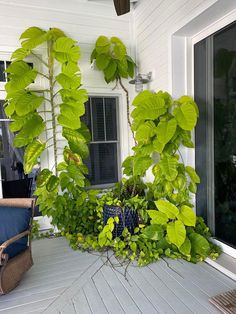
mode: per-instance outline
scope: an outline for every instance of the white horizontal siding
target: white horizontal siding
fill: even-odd
[[[171,66],[169,62],[170,52],[170,35],[183,20],[186,20],[186,17],[195,15],[203,5],[207,7],[207,3],[212,3],[212,0],[151,0],[150,1],[142,0],[136,6],[134,13],[135,28],[137,44],[137,52],[139,68],[141,73],[146,73],[150,71],[154,71],[154,77],[151,86],[151,88],[155,90],[160,89],[168,90],[169,86],[169,81]]]
[[[120,37],[128,46],[129,52],[133,49],[130,23],[131,21],[130,14],[121,17],[117,17],[113,6],[104,3],[98,4],[92,3],[85,0],[71,0],[68,2],[61,0],[45,0],[35,1],[25,0],[21,1],[15,0],[10,1],[0,1],[0,27],[1,31],[0,38],[0,47],[9,47],[10,50],[19,45],[19,36],[25,29],[31,26],[37,26],[46,29],[53,27],[57,27],[63,30],[69,36],[78,41],[81,48],[81,59],[80,64],[82,72],[84,84],[88,86],[101,87],[111,90],[111,87],[106,84],[103,79],[101,73],[94,71],[90,68],[90,55],[96,40],[99,35],[105,35],[109,37],[114,36]]]

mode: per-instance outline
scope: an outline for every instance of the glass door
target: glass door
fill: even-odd
[[[236,40],[236,23],[233,23],[221,30],[194,45],[194,78],[195,98],[200,110],[200,120],[196,129],[196,167],[202,179],[197,195],[197,212],[202,215],[207,219],[212,231],[216,238],[232,247],[236,248]]]

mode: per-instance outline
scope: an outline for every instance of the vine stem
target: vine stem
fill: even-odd
[[[136,142],[134,131],[132,130],[132,126],[130,118],[130,106],[129,97],[129,93],[125,86],[124,86],[120,77],[119,76],[118,80],[121,87],[124,91],[126,94],[127,111],[127,118],[128,124],[132,133],[132,136],[135,143],[136,146],[137,144],[137,140]]]
[[[31,54],[35,57],[43,64],[47,67],[49,67],[49,65],[41,58],[35,53],[32,51],[31,50]]]
[[[49,93],[51,106],[52,120],[53,143],[54,155],[54,164],[56,177],[58,175],[58,171],[57,168],[58,162],[57,158],[58,154],[57,148],[56,129],[56,116],[54,104],[54,87],[55,83],[54,78],[54,58],[52,52],[52,45],[53,45],[52,41],[48,41],[48,46],[47,44],[48,52],[48,66],[49,72],[48,70],[49,88],[50,92]]]

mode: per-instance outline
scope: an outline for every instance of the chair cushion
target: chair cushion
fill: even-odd
[[[32,212],[31,208],[25,208],[5,207],[0,207],[0,245],[7,240],[28,229],[29,229],[30,219],[31,221]],[[8,254],[9,258],[11,258],[23,251],[27,248],[28,236],[27,236],[10,245],[4,252]]]

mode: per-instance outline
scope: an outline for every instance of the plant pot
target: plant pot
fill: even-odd
[[[115,226],[113,232],[113,238],[121,236],[123,231],[125,227],[127,227],[130,233],[133,234],[135,228],[138,227],[138,223],[139,221],[137,212],[127,207],[124,208],[119,206],[109,205],[104,205],[103,210],[103,218],[104,224],[106,224],[109,218],[118,216],[119,218],[119,222],[117,225],[115,222]]]

